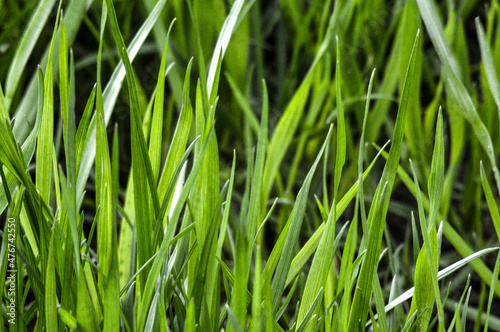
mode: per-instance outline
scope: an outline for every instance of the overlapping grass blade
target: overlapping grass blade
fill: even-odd
[[[299,235],[305,212],[307,198],[313,175],[319,162],[325,148],[326,143],[330,138],[332,129],[330,129],[325,142],[319,152],[313,165],[309,171],[302,187],[297,197],[294,207],[282,232],[286,235],[282,248],[278,248],[279,260],[277,264],[276,271],[272,284],[272,288],[273,308],[278,308],[280,303],[281,295],[285,287],[286,280],[291,264],[293,256],[293,248],[295,245]],[[271,263],[268,260],[268,265]]]
[[[44,95],[42,117],[40,128],[40,132],[38,137],[36,155],[36,185],[41,194],[41,198],[48,204],[50,204],[50,198],[52,179],[52,154],[53,146],[54,124],[53,82],[53,72],[52,63],[54,44],[59,18],[59,11],[58,13],[50,47],[49,55],[44,78]],[[60,1],[59,10],[62,3]]]
[[[94,162],[95,154],[95,130],[97,120],[95,116],[91,119],[89,130],[82,154],[84,156],[81,160],[77,182],[77,197],[83,192],[92,166]],[[103,93],[103,103],[105,124],[108,124],[111,115],[124,79],[126,75],[126,69],[122,61],[115,69]],[[152,11],[130,43],[127,49],[128,56],[131,62],[136,56],[158,18],[167,0],[160,0]],[[123,53],[121,49],[124,46],[118,46],[120,52]]]
[[[430,37],[443,66],[443,72],[446,78],[447,86],[450,92],[458,103],[462,112],[463,116],[471,125],[477,138],[487,155],[492,167],[497,186],[500,192],[500,173],[496,164],[496,157],[492,140],[490,134],[481,120],[469,93],[460,79],[458,66],[445,40],[443,28],[434,7],[432,0],[417,0],[423,21],[428,31]]]
[[[56,0],[43,0],[38,3],[37,8],[31,17],[29,22],[17,47],[16,52],[10,65],[8,74],[6,79],[5,94],[5,109],[7,115],[21,77],[20,73],[22,73],[41,33],[44,26],[48,19]]]
[[[486,39],[485,33],[479,18],[477,17],[475,20],[477,32],[478,36],[482,59],[490,89],[492,95],[499,112],[498,114],[500,115],[500,83],[498,80],[498,75],[494,63],[490,48]]]
[[[372,292],[372,280],[377,268],[382,237],[390,196],[398,167],[404,130],[409,99],[409,90],[412,89],[412,82],[416,61],[415,50],[418,46],[420,41],[420,35],[417,33],[409,63],[395,126],[393,142],[389,154],[383,173],[375,194],[367,221],[369,229],[367,245],[368,251],[362,265],[352,305],[348,328],[350,330],[356,330],[365,325],[366,317],[368,307]]]
[[[325,230],[323,233],[311,266],[304,290],[297,319],[297,324],[299,327],[310,317],[312,313],[307,317],[306,313],[309,311],[320,289],[325,287],[325,285],[332,261],[334,253],[334,243],[336,242],[331,240],[335,235],[335,226],[337,218],[336,213],[336,209],[338,197],[338,190],[343,167],[345,162],[346,154],[346,133],[341,91],[342,78],[340,68],[340,57],[338,37],[337,38],[336,85],[337,107],[337,131],[335,168],[334,179],[334,196],[332,206],[325,225]]]

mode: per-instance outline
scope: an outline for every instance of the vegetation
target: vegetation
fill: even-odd
[[[364,331],[500,331],[500,215],[499,211],[500,99],[500,8],[497,1],[450,0],[437,4],[434,0],[306,1],[60,0],[0,1],[0,178],[2,314],[1,331]]]

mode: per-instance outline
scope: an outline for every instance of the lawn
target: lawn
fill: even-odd
[[[451,331],[500,331],[500,6],[497,0],[341,0],[206,0],[0,0],[0,279],[2,283],[0,331]]]

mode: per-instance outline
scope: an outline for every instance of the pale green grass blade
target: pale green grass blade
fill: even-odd
[[[44,96],[42,118],[37,144],[36,159],[36,185],[41,194],[41,198],[48,204],[50,204],[50,198],[52,178],[52,154],[53,146],[54,124],[53,82],[53,74],[52,61],[53,49],[59,18],[59,11],[58,13],[50,47],[49,56],[46,68],[44,80]],[[59,10],[62,3],[60,1]]]
[[[493,59],[490,48],[486,39],[485,33],[482,25],[478,16],[475,20],[481,54],[482,59],[490,90],[500,115],[500,84],[498,80],[498,76]]]
[[[156,281],[166,255],[169,246],[173,238],[174,231],[176,227],[179,216],[189,193],[193,187],[197,177],[207,146],[207,144],[205,144],[203,149],[199,156],[196,158],[191,172],[183,188],[177,204],[175,205],[173,214],[167,225],[167,227],[163,241],[157,253],[152,266],[148,275],[143,295],[142,304],[143,306],[148,305],[151,300]],[[158,218],[163,219],[167,211],[167,207],[169,195],[165,196]],[[144,326],[146,317],[145,313],[143,313],[139,316],[138,323],[139,327]],[[186,152],[185,157],[186,158],[196,142],[193,142]],[[180,171],[181,167],[179,165],[176,171],[177,175]],[[168,191],[172,192],[173,188]]]
[[[157,183],[160,170],[162,146],[162,136],[164,112],[163,113],[164,105],[165,83],[166,57],[167,57],[168,40],[174,21],[172,21],[168,31],[158,76],[157,83],[152,121],[153,124],[151,130],[149,142],[149,155],[151,162],[154,182]]]
[[[441,280],[446,277],[470,263],[479,258],[487,254],[498,250],[498,247],[492,247],[494,248],[489,248],[478,251],[460,260],[445,268],[438,272],[437,280]],[[385,311],[388,312],[405,301],[413,297],[415,291],[414,286],[408,290],[386,305]]]
[[[256,332],[262,332],[262,296],[261,273],[261,250],[259,245],[257,245],[256,248],[255,262],[254,283],[252,302],[252,317],[251,319],[250,330]]]
[[[301,332],[306,330],[306,328],[313,327],[315,326],[311,326],[311,323],[314,322],[315,318],[316,315],[313,315],[314,312],[319,301],[323,294],[323,287],[321,287],[319,291],[315,297],[308,310],[304,316],[302,323],[298,325],[297,329],[296,330],[297,332]]]
[[[457,101],[464,117],[471,125],[477,138],[485,151],[492,166],[497,186],[500,191],[500,173],[496,164],[496,156],[490,134],[481,120],[470,96],[459,77],[459,70],[457,65],[445,40],[443,29],[442,25],[438,17],[432,0],[417,0],[420,10],[422,18],[443,66],[443,70],[444,74],[447,79],[447,85],[450,92]]]
[[[187,317],[185,323],[184,331],[189,332],[195,332],[196,330],[196,320],[194,302],[192,299],[188,304],[187,309]]]
[[[97,85],[94,85],[93,89],[92,89],[81,118],[76,132],[75,142],[76,154],[76,170],[79,175],[80,167],[85,146],[85,143],[88,138],[89,132],[89,127],[95,100]]]
[[[419,216],[424,245],[417,259],[415,274],[415,285],[416,293],[410,311],[410,315],[417,309],[419,317],[419,323],[425,330],[431,318],[435,297],[439,319],[439,329],[444,331],[444,313],[440,297],[439,288],[436,278],[439,264],[438,262],[439,258],[437,238],[435,223],[439,208],[441,199],[444,181],[444,153],[443,120],[441,110],[439,110],[436,128],[435,144],[432,159],[432,165],[428,183],[430,201],[429,216],[428,224],[426,221],[422,199],[416,176],[416,172],[413,163],[411,163],[414,176],[415,190],[417,198],[419,210]],[[432,286],[434,297],[430,294],[429,290]]]
[[[224,206],[224,210],[220,227],[220,232],[217,244],[216,257],[221,257],[222,249],[226,235],[229,218],[229,216],[233,191],[235,173],[236,165],[236,153],[234,150],[233,157],[233,161],[230,174],[229,185],[226,201]]]
[[[175,165],[177,165],[184,151],[189,135],[191,127],[193,114],[191,103],[189,98],[190,88],[190,75],[193,61],[191,59],[186,69],[184,82],[182,106],[178,121],[166,159],[158,187],[159,197],[162,201],[173,173]]]
[[[70,68],[68,70],[68,53],[67,46],[66,31],[64,23],[64,19],[60,19],[59,46],[59,84],[61,111],[61,115],[63,120],[63,134],[67,176],[71,185],[72,191],[74,190],[76,183],[76,166],[75,143],[76,130],[75,115],[75,78],[73,53],[71,52]]]
[[[282,248],[280,257],[276,269],[276,273],[273,280],[272,287],[273,306],[275,309],[279,307],[281,296],[285,287],[286,279],[289,272],[293,256],[293,248],[296,244],[300,231],[304,217],[309,190],[314,173],[322,155],[326,145],[326,143],[330,138],[332,129],[331,126],[326,139],[311,168],[298,195],[291,214],[283,231],[286,235],[286,238]]]
[[[219,58],[223,58],[229,43],[239,15],[244,4],[244,0],[236,0],[233,4],[229,13],[225,20],[220,32],[216,43],[211,61],[209,67],[207,81],[207,94],[210,94],[209,99],[215,98],[217,94],[217,90],[214,91],[215,93],[212,95],[215,81],[218,81],[218,77],[220,74],[220,67],[218,71],[217,68],[221,59]]]
[[[268,100],[267,87],[264,81],[262,83],[263,92],[262,107],[262,116],[258,138],[256,158],[253,173],[248,206],[248,212],[245,219],[242,218],[237,230],[236,245],[235,270],[235,283],[232,296],[233,304],[233,312],[240,325],[244,325],[246,313],[246,295],[250,264],[254,244],[253,240],[256,236],[256,232],[260,223],[263,177],[264,168],[268,138]],[[259,237],[256,241],[259,242]],[[246,179],[249,181],[250,177]]]
[[[409,98],[409,92],[412,88],[412,83],[416,61],[415,50],[418,46],[420,41],[420,36],[418,32],[413,47],[412,55],[408,67],[395,126],[393,142],[389,153],[389,157],[387,161],[373,201],[368,218],[369,232],[367,246],[368,250],[361,269],[352,305],[348,328],[350,330],[357,330],[365,325],[367,312],[372,291],[371,287],[373,276],[377,268],[380,248],[390,196],[396,175],[398,167],[401,151],[401,147],[404,134]],[[381,194],[387,190],[386,195]]]
[[[1,83],[0,85],[0,115],[5,117],[9,118],[8,109],[7,111],[7,106],[5,98],[2,87]]]
[[[247,240],[251,241],[256,235],[256,231],[260,226],[260,208],[262,204],[262,194],[263,178],[267,147],[268,145],[268,127],[269,105],[267,87],[265,81],[262,81],[262,115],[258,138],[257,148],[254,171],[251,190],[251,193],[246,221],[242,226],[246,231]],[[253,251],[251,247],[249,251]]]
[[[59,307],[58,310],[58,315],[62,323],[63,323],[72,330],[74,330],[78,327],[76,318],[72,316],[72,314],[61,307]]]
[[[17,48],[13,60],[10,65],[6,80],[5,91],[5,103],[7,114],[10,108],[13,97],[19,83],[21,77],[20,73],[22,73],[41,33],[44,26],[48,19],[56,0],[43,0],[38,3],[37,8],[31,17]]]
[[[444,153],[445,155],[444,147],[443,124],[443,118],[441,108],[438,113],[438,117],[436,125],[435,143],[432,158],[431,172],[429,176],[428,183],[430,204],[428,225],[427,226],[429,232],[436,227],[434,227],[439,209],[443,192],[444,180]]]
[[[56,248],[54,243],[55,239],[55,231],[53,227],[51,234],[49,242],[48,264],[46,268],[46,275],[44,284],[45,296],[45,301],[44,305],[45,311],[45,325],[48,332],[54,332],[58,331],[58,319],[57,310],[58,302],[57,295],[56,276],[55,265],[57,264],[55,255]]]
[[[76,314],[77,318],[78,326],[82,331],[87,332],[95,331],[98,326],[95,311],[93,304],[91,300],[87,286],[86,279],[83,270],[81,270],[78,276],[78,282],[77,305]]]

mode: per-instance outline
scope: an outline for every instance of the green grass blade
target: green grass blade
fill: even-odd
[[[367,245],[368,251],[362,265],[352,305],[348,328],[350,330],[357,330],[365,325],[368,309],[369,302],[371,298],[372,290],[371,286],[373,277],[378,265],[378,261],[383,231],[385,227],[385,217],[387,212],[390,196],[397,171],[401,152],[401,147],[403,138],[409,99],[409,90],[412,89],[412,82],[416,61],[415,50],[420,41],[420,35],[417,33],[409,63],[395,126],[393,141],[385,167],[374,197],[368,218],[369,231]],[[387,190],[386,195],[381,194]]]
[[[500,265],[500,251],[497,255],[497,259],[495,265],[491,283],[486,314],[486,319],[484,325],[484,332],[488,331],[488,327],[490,314],[492,306],[492,302],[494,297],[495,291],[495,286],[500,283],[499,281]]]
[[[286,279],[289,271],[293,256],[293,248],[296,244],[301,227],[305,212],[308,193],[314,173],[322,155],[326,145],[326,143],[330,138],[332,129],[330,128],[328,135],[313,165],[310,169],[302,187],[297,196],[296,202],[287,223],[283,232],[286,232],[286,238],[281,251],[281,255],[277,265],[276,272],[272,285],[273,306],[275,309],[279,307],[281,296],[285,287]]]
[[[498,76],[493,59],[490,48],[486,39],[485,33],[482,25],[478,16],[475,20],[481,54],[482,59],[485,69],[485,71],[492,96],[498,109],[499,114],[500,116],[500,83],[498,80]]]
[[[49,245],[48,262],[46,269],[45,288],[45,301],[44,305],[45,309],[45,322],[48,332],[54,332],[58,331],[58,319],[57,310],[58,302],[57,297],[56,274],[55,269],[57,264],[55,255],[56,255],[55,251],[57,250],[54,243],[56,230],[52,229]]]
[[[42,198],[47,204],[50,204],[50,198],[52,178],[52,154],[53,146],[54,124],[53,84],[53,76],[52,59],[53,49],[59,18],[59,13],[58,13],[51,43],[44,81],[44,95],[42,119],[40,127],[40,132],[38,137],[36,159],[36,183]]]
[[[152,122],[154,124],[151,129],[149,144],[149,156],[151,160],[153,178],[157,183],[159,175],[161,159],[162,145],[162,136],[164,112],[163,113],[164,105],[165,81],[166,60],[168,44],[168,40],[174,21],[172,21],[168,31],[158,76],[157,85],[155,96],[154,108]]]
[[[497,238],[500,239],[500,215],[497,204],[487,178],[482,162],[480,164],[480,171],[481,181],[488,207],[492,220],[494,228],[496,232]]]
[[[496,164],[496,157],[491,137],[485,126],[481,120],[472,100],[464,85],[459,78],[459,71],[458,66],[445,40],[443,28],[434,7],[432,0],[417,0],[422,18],[443,66],[443,70],[449,90],[458,103],[462,112],[463,116],[471,125],[477,138],[485,151],[492,166],[497,187],[500,191],[500,173]]]
[[[17,47],[16,52],[10,65],[6,80],[5,93],[5,101],[6,111],[10,108],[13,97],[19,83],[21,77],[20,73],[22,73],[35,46],[38,39],[56,1],[54,0],[43,0],[38,3],[37,8],[31,17],[29,22]]]
[[[211,61],[209,67],[207,81],[207,93],[210,93],[209,99],[215,98],[217,94],[217,90],[213,91],[215,81],[218,81],[218,77],[220,74],[220,67],[218,71],[217,68],[220,61],[220,58],[223,58],[234,30],[238,17],[244,4],[244,0],[236,0],[233,4],[230,12],[226,18],[220,32],[216,43]]]
[[[340,57],[338,37],[337,38],[336,85],[337,107],[338,116],[337,117],[337,133],[334,187],[334,197],[332,206],[319,244],[313,259],[304,290],[299,310],[298,317],[296,321],[299,328],[305,321],[309,319],[312,313],[306,316],[314,302],[316,296],[325,285],[330,268],[334,253],[333,248],[335,242],[330,240],[335,237],[335,226],[337,218],[336,214],[336,210],[338,195],[338,190],[341,176],[346,157],[346,133],[341,91],[342,79],[340,69]]]
[[[83,192],[95,158],[95,131],[97,119],[94,115],[90,124],[89,133],[84,144],[84,148],[82,152],[81,164],[78,165],[79,171],[77,182],[77,197]],[[108,124],[124,79],[126,75],[126,68],[121,61],[114,71],[103,93],[103,103],[105,124]],[[149,33],[158,19],[167,0],[160,0],[152,11],[130,43],[127,49],[128,56],[131,62],[135,58],[146,39]],[[122,54],[121,49],[124,45],[118,47]]]

